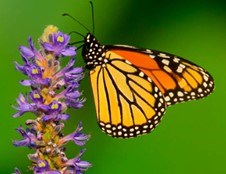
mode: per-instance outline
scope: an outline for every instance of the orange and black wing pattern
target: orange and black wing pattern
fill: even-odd
[[[92,70],[90,72],[90,76],[95,103],[98,123],[103,131],[109,135],[115,137],[129,138],[148,133],[157,126],[165,112],[166,105],[163,94],[149,76],[144,73],[137,67],[120,55],[113,51],[107,51],[105,55],[107,59],[105,66],[97,66]]]
[[[139,49],[127,46],[109,46],[109,50],[123,57],[127,60],[131,62],[134,66],[138,68],[150,78],[152,79],[164,96],[167,106],[182,102],[190,100],[194,100],[208,96],[212,92],[214,88],[214,84],[213,79],[207,71],[191,62],[180,57],[176,56],[172,54],[161,52],[153,50],[143,49]]]
[[[214,87],[213,79],[209,73],[202,68],[184,59],[174,55],[157,51],[145,49],[138,49],[134,47],[119,45],[101,45],[92,34],[88,33],[86,37],[82,52],[90,77],[94,98],[98,123],[101,129],[110,136],[121,138],[130,138],[150,132],[156,127],[161,120],[167,107],[180,102],[202,98],[207,96],[213,91]]]

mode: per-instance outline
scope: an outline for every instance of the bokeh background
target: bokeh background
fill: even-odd
[[[225,163],[226,159],[226,101],[226,9],[226,0],[189,0],[185,1],[175,0],[168,1],[164,0],[93,0],[95,11],[95,36],[104,44],[126,44],[144,48],[150,48],[176,54],[186,58],[207,69],[215,79],[216,91],[206,99],[179,104],[168,109],[162,122],[155,131],[148,135],[129,140],[114,139],[101,132],[96,122],[95,109],[88,76],[83,80],[81,88],[87,101],[82,109],[76,111],[70,110],[71,118],[66,124],[65,134],[72,132],[79,121],[83,121],[85,132],[92,134],[92,138],[86,145],[87,150],[83,159],[90,161],[94,165],[86,174],[133,174],[138,173],[173,174],[210,174],[214,173],[221,174],[226,173]],[[18,45],[27,45],[27,37],[32,36],[34,40],[38,39],[46,25],[51,24],[57,25],[61,31],[68,32],[75,30],[85,35],[87,31],[69,18],[60,16],[64,13],[69,13],[85,24],[88,28],[92,29],[91,8],[88,0],[41,0],[37,1],[23,0],[0,0],[0,138],[0,173],[8,174],[13,172],[15,166],[19,167],[23,173],[29,173],[28,168],[30,162],[27,158],[27,154],[34,152],[26,148],[16,148],[12,146],[12,140],[21,138],[14,129],[20,125],[24,125],[25,120],[35,117],[29,114],[14,120],[11,116],[15,111],[11,107],[19,93],[29,91],[29,89],[19,85],[19,80],[24,79],[23,75],[15,70],[13,62],[21,60],[18,50]],[[67,154],[69,158],[75,156],[79,150],[72,142],[67,145]],[[79,52],[77,59],[77,66],[85,66]],[[80,36],[73,36],[72,40],[81,40]]]

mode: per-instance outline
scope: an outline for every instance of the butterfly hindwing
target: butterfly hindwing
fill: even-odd
[[[90,77],[94,96],[98,122],[102,130],[108,134],[114,137],[121,137],[125,138],[134,137],[143,134],[145,134],[153,130],[160,121],[163,114],[164,114],[166,105],[165,101],[161,92],[155,84],[149,77],[136,67],[122,57],[113,52],[109,51],[105,53],[109,61],[103,66],[97,66],[92,70],[90,72]]]

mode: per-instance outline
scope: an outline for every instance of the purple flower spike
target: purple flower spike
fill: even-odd
[[[75,141],[73,142],[79,146],[84,146],[89,139],[90,139],[90,135],[87,135],[81,132],[82,128],[83,129],[81,121],[78,125],[77,129],[72,133],[64,137],[59,141],[63,144],[64,144],[69,141]]]
[[[35,50],[33,42],[31,37],[28,38],[29,48],[24,46],[20,46],[19,49],[21,54],[23,58],[30,59],[35,57],[35,54],[36,50]]]
[[[35,118],[26,120],[27,129],[23,129],[21,126],[15,130],[22,136],[21,140],[14,140],[13,145],[17,147],[22,147],[26,146],[33,149],[34,153],[29,154],[28,158],[32,163],[30,170],[35,174],[82,174],[92,165],[88,162],[80,160],[80,158],[84,152],[83,149],[76,158],[69,160],[66,154],[65,146],[67,142],[72,141],[78,146],[84,146],[91,136],[82,133],[82,124],[80,123],[74,132],[66,136],[63,135],[64,122],[69,120],[70,116],[66,113],[69,107],[80,108],[83,106],[85,99],[81,99],[82,94],[79,90],[80,82],[84,76],[83,69],[79,67],[75,67],[75,57],[76,51],[75,47],[68,45],[70,36],[61,32],[54,26],[48,26],[39,40],[41,48],[37,51],[30,36],[28,40],[29,44],[29,47],[23,46],[18,47],[22,56],[23,64],[15,62],[16,69],[24,74],[26,78],[20,81],[21,85],[28,87],[30,87],[30,92],[24,94],[20,94],[17,100],[17,105],[13,107],[17,110],[13,117],[18,117],[28,112],[30,112],[35,115]],[[68,64],[64,67],[61,63],[62,57],[69,56]],[[20,170],[16,169],[14,174],[20,174]]]
[[[47,51],[54,52],[55,55],[58,56],[62,55],[63,56],[72,56],[76,55],[75,47],[73,46],[68,46],[69,40],[70,40],[70,36],[61,32],[56,32],[58,33],[54,33],[51,38],[51,42],[49,43],[45,43],[47,42],[42,43],[42,45]]]

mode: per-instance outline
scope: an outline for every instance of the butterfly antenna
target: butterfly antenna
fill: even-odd
[[[94,9],[92,0],[90,0],[91,8],[92,12],[92,16],[93,30],[93,35],[94,33],[94,27],[95,29],[94,25],[95,27],[94,22]]]
[[[84,43],[83,39],[82,41],[73,42],[68,44],[69,45],[73,45],[81,43]]]
[[[82,34],[76,31],[72,31],[68,33],[69,35],[73,34],[77,34],[84,38],[85,36]]]
[[[75,49],[78,50],[84,46],[84,44],[80,45],[80,46]]]
[[[84,28],[89,32],[91,31],[88,29],[88,28],[75,18],[69,14],[65,13],[61,15],[63,16],[67,16],[74,20],[76,22]]]

